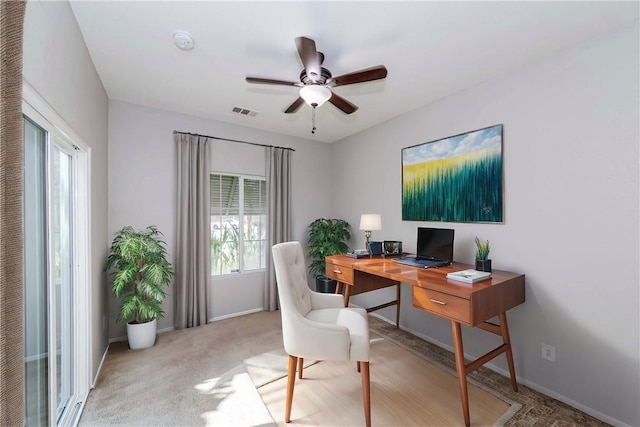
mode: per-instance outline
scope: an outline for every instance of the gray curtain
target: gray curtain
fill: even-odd
[[[0,1],[0,426],[22,426],[25,422],[24,318],[23,307],[23,227],[22,221],[23,175],[22,65],[23,32],[25,9],[26,3],[21,1]]]
[[[275,147],[266,147],[267,169],[269,217],[269,227],[267,239],[268,258],[267,256],[264,310],[275,311],[278,307],[278,299],[274,268],[271,253],[271,247],[275,244],[288,241],[290,237],[290,210],[291,178],[290,167],[292,150]]]
[[[178,146],[178,157],[177,172],[178,178],[177,201],[177,236],[175,276],[175,327],[179,329],[202,325],[207,323],[209,319],[208,306],[209,284],[211,267],[210,252],[210,160],[211,140],[203,136],[175,133],[175,140]]]

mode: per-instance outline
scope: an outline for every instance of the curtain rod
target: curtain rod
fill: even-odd
[[[209,138],[213,139],[226,141],[246,144],[265,147],[275,148],[279,148],[289,150],[295,152],[295,149],[288,147],[283,147],[271,145],[257,143],[239,140],[230,139],[226,138],[212,136],[195,133],[185,132],[174,130],[173,133],[176,134],[184,134],[197,136]]]

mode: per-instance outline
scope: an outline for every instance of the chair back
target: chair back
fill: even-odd
[[[308,287],[306,266],[301,244],[297,241],[275,244],[272,249],[278,292],[281,300],[281,304],[287,310],[291,308],[296,309],[302,316],[306,316],[311,309],[311,301],[310,288]]]
[[[301,244],[295,241],[276,244],[272,248],[272,252],[282,319],[283,335],[286,350],[288,341],[294,336],[292,328],[298,323],[302,322],[304,317],[311,311],[311,293],[308,287],[306,265]]]

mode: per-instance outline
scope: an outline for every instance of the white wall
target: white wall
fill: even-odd
[[[91,149],[91,164],[90,239],[91,319],[87,319],[91,328],[91,350],[92,372],[95,376],[107,344],[107,331],[103,324],[103,318],[106,314],[106,280],[102,271],[107,251],[107,123],[108,103],[107,96],[90,57],[72,11],[68,2],[40,2],[28,1],[26,9],[24,32],[23,63],[23,77],[39,94]]]
[[[176,181],[176,148],[173,135],[174,130],[271,145],[295,148],[292,158],[292,238],[300,241],[306,246],[308,224],[318,217],[328,216],[330,212],[330,145],[180,114],[119,102],[111,101],[109,107],[109,236],[126,225],[142,228],[154,223],[165,234],[170,262],[175,261]],[[234,314],[262,309],[263,293],[263,274],[250,274],[225,280],[217,279],[212,281],[211,318],[222,318]],[[212,151],[212,168],[222,171],[264,174],[264,149],[237,143],[216,142]],[[117,300],[109,298],[110,339],[116,339],[125,336],[125,326],[115,323],[119,306]],[[159,329],[173,328],[174,303],[171,287],[163,306],[167,317],[159,321]]]
[[[517,374],[520,380],[616,424],[640,425],[639,208],[639,27],[570,50],[539,64],[450,97],[332,145],[333,174],[332,213],[356,225],[361,213],[381,212],[383,230],[374,233],[373,239],[403,240],[405,250],[415,251],[417,225],[451,227],[456,229],[455,260],[473,263],[475,235],[491,241],[493,268],[526,273],[526,303],[508,312]],[[505,224],[482,224],[403,222],[401,218],[401,148],[500,123],[504,124]],[[404,327],[451,347],[450,323],[411,307],[411,288],[404,285],[401,321]],[[499,341],[481,330],[464,329],[466,354],[480,356]],[[553,363],[541,359],[541,343],[555,345],[557,361]],[[371,170],[376,172],[367,185],[343,185],[353,176],[371,175]],[[389,294],[372,297],[354,297],[353,301],[368,306]],[[508,370],[503,356],[492,363],[498,370]],[[396,314],[393,307],[381,313],[392,320]],[[361,235],[353,246],[362,246]]]

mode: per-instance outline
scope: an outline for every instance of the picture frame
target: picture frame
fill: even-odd
[[[484,128],[408,147],[402,149],[402,220],[413,221],[472,222],[503,223],[503,124],[498,124]]]
[[[402,243],[401,241],[390,241],[386,240],[384,241],[383,242],[383,247],[384,255],[387,256],[395,256],[402,255],[403,252]]]
[[[377,255],[382,255],[383,253],[383,242],[379,241],[370,241],[369,244],[369,251],[370,255],[374,256]]]

